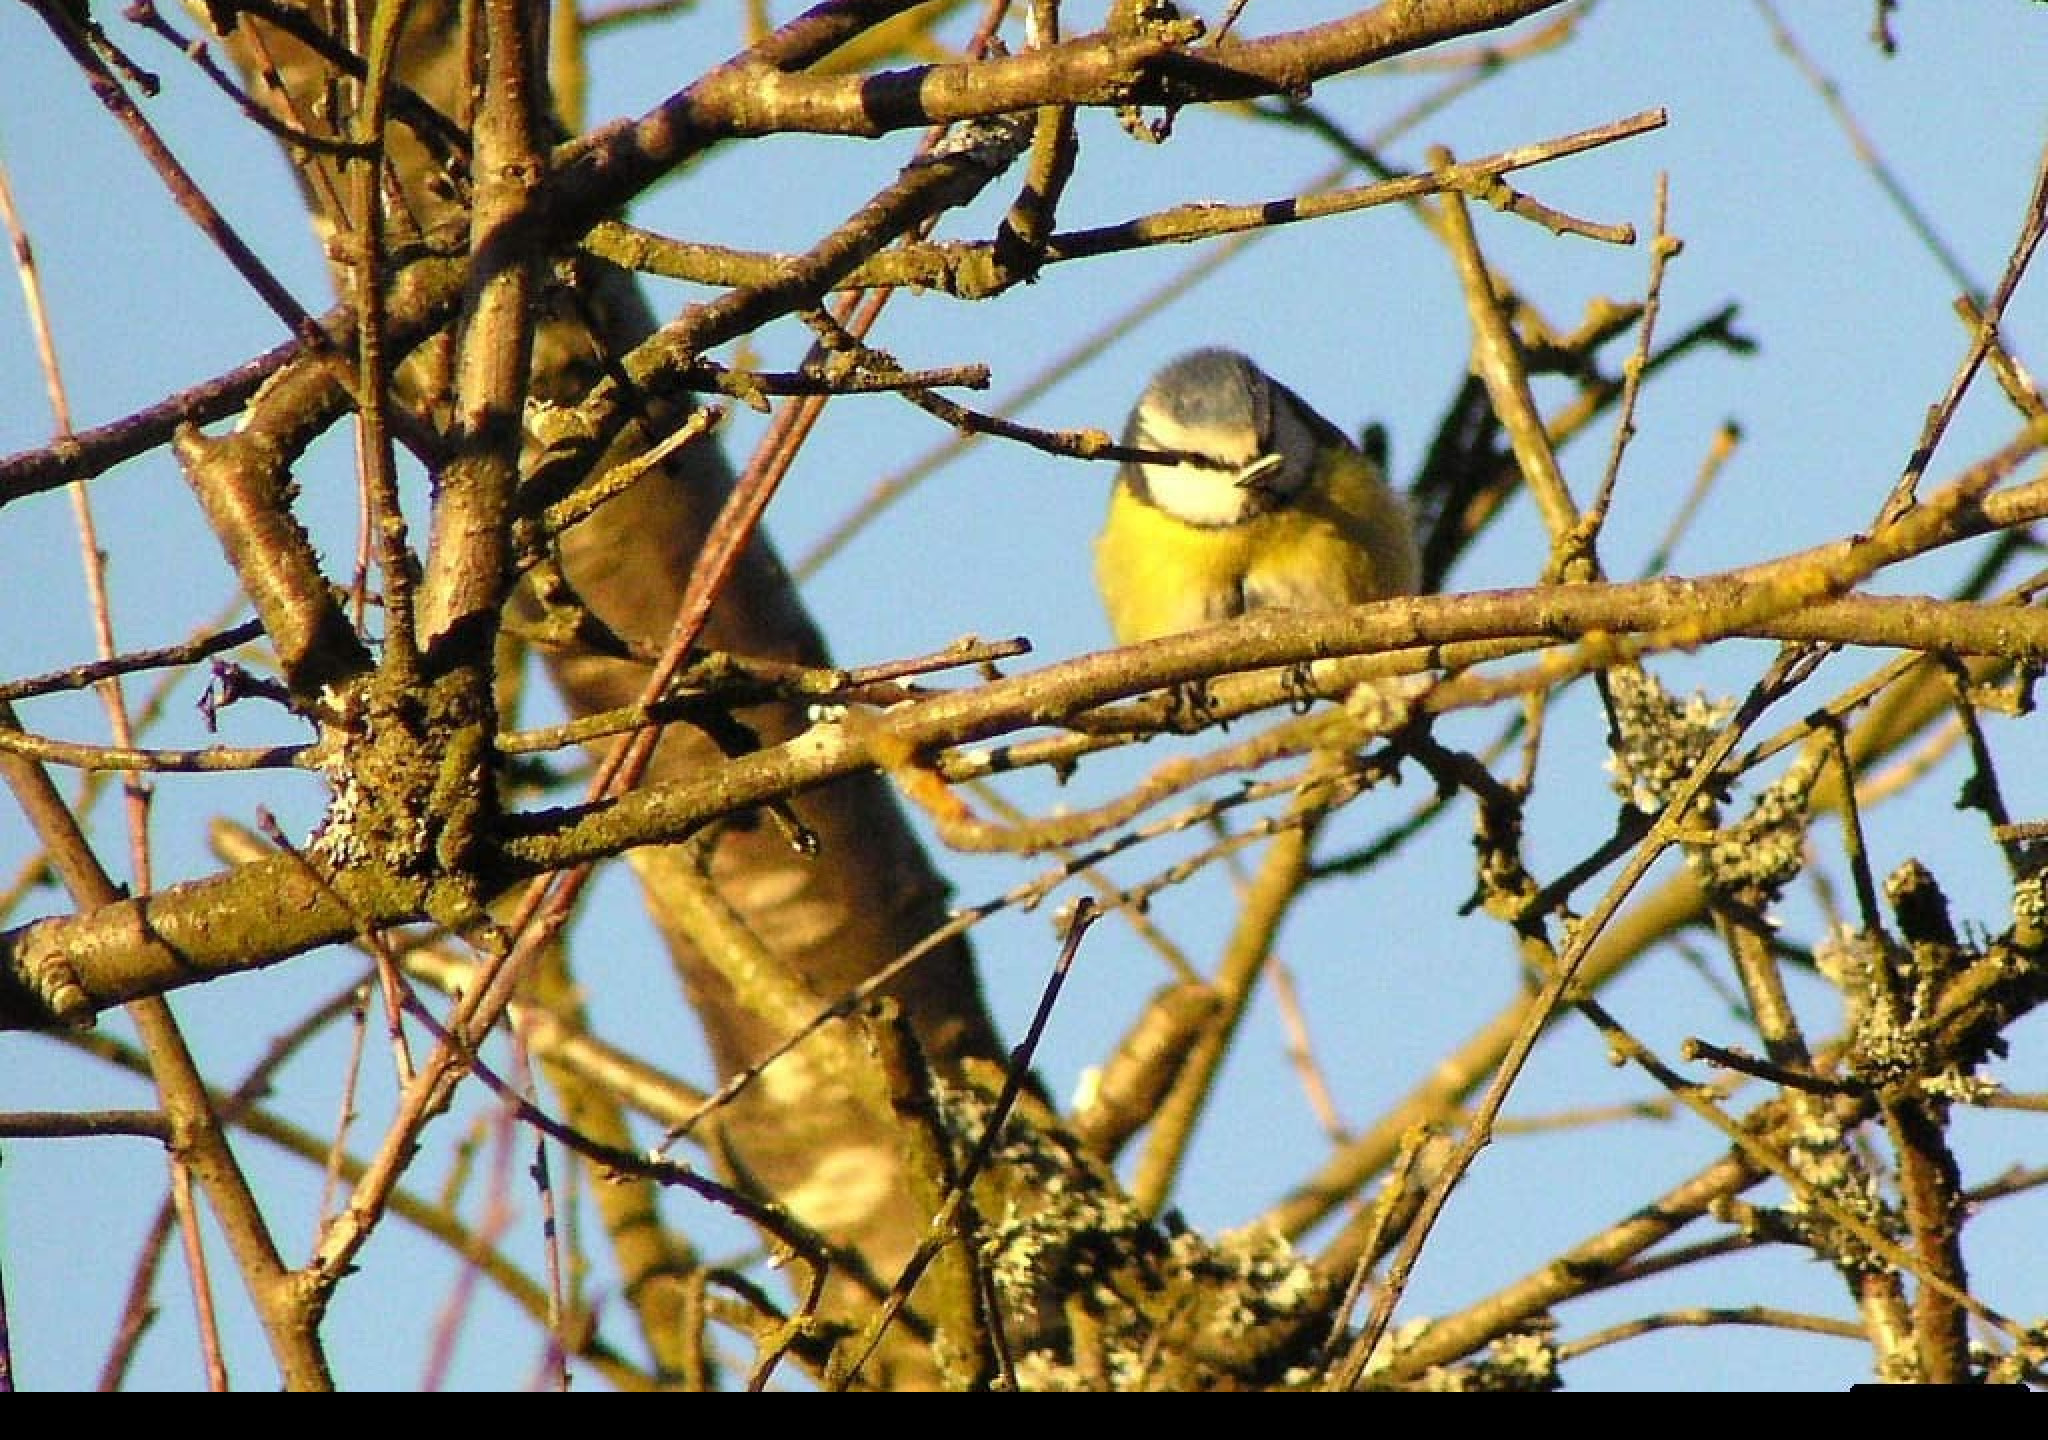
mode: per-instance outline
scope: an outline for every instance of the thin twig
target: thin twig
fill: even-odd
[[[95,50],[91,32],[97,28],[82,7],[75,13],[57,0],[29,0],[31,4],[86,77],[97,97],[124,127],[182,209],[293,334],[314,347],[326,344],[324,333],[284,285],[225,219],[174,155]]]
[[[1879,513],[1880,522],[1897,516],[1916,502],[1918,487],[1939,443],[1986,358],[1991,354],[1996,333],[2007,307],[2048,228],[2048,147],[2044,147],[2019,231],[1999,281],[1990,298],[1980,306],[1980,321],[1941,401],[1931,408],[1908,461]]]
[[[1068,920],[1061,948],[1021,1041],[1011,1051],[1002,1086],[989,1107],[978,1142],[965,1160],[939,1213],[934,1216],[918,1248],[835,1376],[827,1377],[836,1389],[853,1384],[940,1249],[955,1240],[953,1218],[987,1165],[1030,1076],[1033,1059],[1087,931],[1101,912],[1084,896],[1077,901]]]

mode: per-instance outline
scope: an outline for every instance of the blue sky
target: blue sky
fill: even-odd
[[[1874,516],[1964,350],[1951,277],[1930,255],[1753,4],[1604,3],[1571,44],[1478,88],[1387,147],[1404,168],[1437,142],[1468,158],[1665,108],[1664,130],[1517,176],[1544,203],[1648,233],[1657,176],[1670,176],[1670,227],[1684,242],[1661,297],[1666,337],[1732,301],[1756,354],[1697,356],[1645,394],[1602,556],[1617,578],[1640,572],[1726,420],[1744,440],[1672,560],[1686,574],[1751,562],[1844,534]],[[0,153],[38,254],[77,424],[101,423],[276,343],[278,324],[182,222],[28,10],[0,7]],[[1263,237],[1160,315],[1097,347],[1011,414],[1032,424],[1115,428],[1153,367],[1200,343],[1243,347],[1345,428],[1384,421],[1405,478],[1462,374],[1470,338],[1450,261],[1411,217],[1386,207]],[[805,581],[805,597],[846,664],[929,651],[963,634],[1028,635],[1045,662],[1107,644],[1085,565],[1109,470],[984,442],[934,474]],[[1869,43],[1872,5],[1784,2],[1780,10],[1974,285],[1988,288],[2006,264],[2047,138],[2048,8],[2023,0],[1899,5],[1894,58]],[[1282,940],[1345,1118],[1359,1126],[1515,993],[1515,960],[1496,926],[1452,913],[1471,885],[1462,811],[1386,867],[1307,905]],[[0,1158],[0,1255],[21,1383],[56,1390],[90,1384],[163,1168],[144,1141],[9,1144]],[[1502,1139],[1454,1199],[1400,1314],[1423,1316],[1467,1301],[1687,1175],[1719,1149],[1694,1125]],[[907,364],[992,363],[991,408],[1199,256],[1178,248],[1069,266],[975,311],[940,296],[898,298],[877,338]],[[691,238],[798,249],[888,180],[915,137],[874,141],[785,139],[724,151],[645,197],[634,218]],[[1062,223],[1078,229],[1188,200],[1252,201],[1293,193],[1328,163],[1312,140],[1240,117],[1185,114],[1165,147],[1136,145],[1106,116],[1089,116]],[[231,580],[167,454],[155,454],[92,487],[122,646],[175,640],[231,602]],[[1241,1224],[1310,1167],[1327,1146],[1290,1073],[1278,1016],[1262,1004],[1247,1027],[1178,1199],[1197,1226]],[[243,232],[310,308],[326,303],[322,264],[279,161],[233,123],[203,80],[109,13],[107,22],[168,84],[150,112]],[[1587,1388],[1836,1388],[1866,1377],[1857,1344],[1758,1330],[1681,1331],[1597,1353],[1575,1375]],[[770,534],[794,562],[871,490],[946,438],[929,417],[877,396],[834,403],[769,515]],[[91,649],[69,502],[51,494],[0,515],[0,679],[66,664]],[[408,1387],[456,1267],[394,1225],[371,1246],[329,1329],[343,1384]],[[1915,853],[1935,863],[1960,915],[1995,931],[2009,900],[1980,828],[1953,818],[1954,760],[1925,791],[1871,817],[1879,872]],[[1648,251],[1600,245],[1480,211],[1487,255],[1563,327],[1595,296],[1640,294]],[[1064,1095],[1163,976],[1156,961],[1115,924],[1097,927],[1041,1055],[1043,1074]],[[733,5],[701,4],[685,16],[597,41],[590,117],[637,113],[735,45]],[[702,1075],[694,1039],[623,876],[602,883],[588,924],[606,950],[648,961],[592,993],[596,1010],[687,1075]],[[347,983],[351,960],[320,956],[179,999],[203,1055],[235,1074],[306,997]],[[1536,864],[1561,868],[1614,818],[1588,695],[1559,703],[1530,847]],[[194,836],[200,816],[269,807],[301,834],[319,816],[319,789],[290,774],[226,784],[167,776],[156,789],[160,884],[213,866]],[[1659,955],[1616,990],[1614,1006],[1667,1055],[1685,1034],[1741,1038],[1719,995],[1676,955]],[[144,1104],[143,1091],[34,1037],[0,1036],[0,1110]],[[1765,1303],[1848,1314],[1824,1268],[1768,1252],[1666,1283],[1661,1305]],[[1987,1300],[2022,1318],[2048,1310],[2039,1202],[2013,1201],[1986,1217],[1971,1258]],[[1541,1051],[1510,1112],[1646,1096],[1586,1026],[1568,1026]],[[1054,950],[1047,915],[1007,913],[976,935],[991,1005],[1019,1034]],[[52,428],[17,289],[0,286],[0,454],[40,444]],[[1534,510],[1515,506],[1451,578],[1461,590],[1533,583],[1546,555]],[[1356,133],[1371,133],[1441,83],[1437,74],[1375,72],[1322,85],[1313,99]],[[197,1375],[182,1279],[169,1277],[135,1380],[180,1389]],[[1973,1180],[2040,1159],[2038,1123],[1986,1114],[1965,1121]],[[1214,880],[1163,896],[1154,917],[1203,958],[1229,920],[1231,894]],[[304,475],[309,513],[337,558],[349,532],[347,450],[334,436]],[[1980,385],[1931,467],[1937,482],[2011,436],[2012,413]],[[342,1052],[319,1045],[280,1078],[279,1104],[317,1128],[331,1123]],[[479,1322],[454,1358],[453,1385],[521,1384],[535,1357]],[[1734,646],[1658,666],[1673,690],[1737,691],[1755,679],[1767,652]],[[1083,772],[1068,795],[1028,782],[1013,793],[1033,806],[1098,799],[1169,752],[1164,746]],[[311,1236],[311,1187],[301,1169],[255,1154],[259,1174],[278,1177],[288,1254]],[[962,903],[1010,890],[1035,864],[943,856]],[[238,1383],[269,1384],[269,1365],[224,1268],[220,1284]],[[2006,329],[2020,357],[2039,366],[2048,305],[2038,278],[2022,286]],[[105,737],[96,705],[44,700],[24,709],[34,728],[87,741]],[[1416,782],[1358,805],[1335,842],[1366,838],[1419,803]],[[2022,1026],[2002,1077],[2014,1090],[2046,1090],[2039,1019]],[[1241,24],[1256,33],[1349,7],[1252,3]],[[220,739],[243,745],[293,734],[247,705],[231,712]],[[188,691],[172,697],[158,744],[206,744]],[[1604,431],[1562,457],[1582,500],[1607,459]],[[1630,1295],[1575,1306],[1561,1318],[1578,1334],[1643,1307]],[[17,812],[0,803],[0,883],[32,852]],[[1966,562],[1939,556],[1879,588],[1939,590]],[[2048,781],[2007,762],[2015,814],[2042,815]],[[785,323],[759,337],[764,364],[793,364],[808,336]],[[993,200],[947,222],[956,237],[986,233]],[[1825,1034],[1832,1002],[1817,984],[1795,996]],[[653,283],[655,308],[669,314],[697,293]],[[1164,862],[1142,850],[1115,872],[1128,883]],[[1815,700],[1876,662],[1850,655]],[[728,437],[738,455],[761,425],[741,414]],[[1784,917],[1794,935],[1815,933],[1811,905]],[[1073,5],[1068,28],[1087,28],[1102,7]],[[531,1212],[507,1246],[533,1254]]]

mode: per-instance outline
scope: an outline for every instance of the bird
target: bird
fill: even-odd
[[[1300,397],[1236,350],[1211,346],[1183,355],[1154,374],[1129,415],[1122,441],[1127,449],[1169,452],[1184,458],[1122,461],[1094,553],[1095,580],[1115,641],[1123,646],[1187,631],[1256,610],[1323,610],[1409,593],[1418,587],[1420,563],[1412,514],[1375,461]]]

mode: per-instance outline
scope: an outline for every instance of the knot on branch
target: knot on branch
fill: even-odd
[[[323,766],[332,787],[332,800],[313,840],[312,853],[337,870],[369,870],[409,881],[431,881],[428,904],[438,920],[467,931],[482,917],[480,896],[489,892],[485,869],[498,812],[490,710],[474,702],[466,677],[457,675],[410,687],[379,677],[363,689],[360,705]]]

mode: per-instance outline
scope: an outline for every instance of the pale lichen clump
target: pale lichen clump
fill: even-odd
[[[2040,863],[2014,883],[2012,904],[2013,936],[2016,947],[2030,952],[2048,945],[2048,863]]]
[[[1817,752],[1795,765],[1760,793],[1747,814],[1736,824],[1713,831],[1711,838],[1687,848],[1687,858],[1702,881],[1718,893],[1742,895],[1756,899],[1777,897],[1804,867],[1808,802],[1821,762]]]
[[[1481,1356],[1461,1365],[1433,1367],[1424,1374],[1421,1388],[1433,1392],[1458,1393],[1541,1392],[1561,1388],[1553,1325],[1545,1324],[1508,1333],[1493,1341]]]
[[[1697,693],[1683,702],[1675,701],[1647,671],[1625,665],[1608,672],[1608,686],[1615,729],[1615,743],[1606,763],[1615,788],[1624,801],[1646,814],[1655,814],[1671,804],[1732,712],[1732,702],[1711,702]]]
[[[1278,1233],[1260,1225],[1211,1237],[1155,1222],[1133,1204],[1106,1168],[1055,1133],[1012,1120],[998,1141],[987,1172],[1005,1176],[999,1193],[977,1192],[984,1223],[982,1255],[1001,1305],[1019,1387],[1034,1390],[1268,1388],[1312,1372],[1329,1325],[1334,1295],[1326,1279]],[[940,1101],[949,1129],[963,1137],[977,1137],[989,1112],[980,1094],[948,1087]]]
[[[1710,785],[1701,791],[1682,820],[1688,862],[1703,884],[1718,893],[1742,896],[1750,905],[1768,902],[1798,875],[1804,866],[1809,797],[1829,754],[1814,746],[1801,755],[1780,778],[1763,789],[1741,821],[1722,827],[1716,814],[1717,795]],[[1616,737],[1606,765],[1623,800],[1645,814],[1657,814],[1677,802],[1734,711],[1732,701],[1711,701],[1696,693],[1681,702],[1671,697],[1648,671],[1620,666],[1607,677]]]
[[[1881,1089],[1917,1073],[1926,1063],[1925,1045],[1907,989],[1905,1003],[1900,1003],[1895,975],[1904,968],[1903,956],[1896,944],[1883,934],[1843,928],[1826,936],[1812,949],[1817,970],[1835,986],[1843,997],[1850,1040],[1846,1068],[1858,1079]]]
[[[358,821],[363,808],[357,778],[345,755],[337,755],[344,762],[324,767],[330,786],[330,799],[323,816],[310,841],[313,853],[335,869],[345,869],[365,863],[371,858],[370,849],[359,830]]]
[[[1899,1231],[1896,1215],[1888,1206],[1869,1167],[1861,1163],[1839,1120],[1823,1107],[1801,1107],[1799,1120],[1785,1133],[1783,1153],[1798,1184],[1782,1206],[1773,1213],[1792,1234],[1848,1273],[1882,1273],[1890,1265],[1833,1217],[1844,1216],[1889,1239]]]

